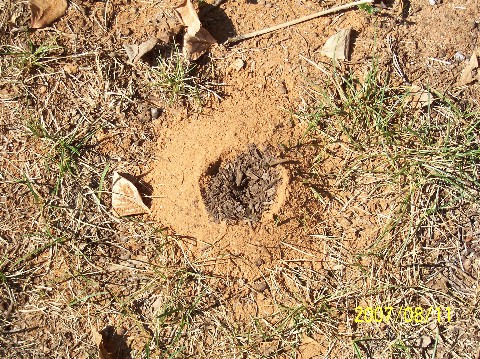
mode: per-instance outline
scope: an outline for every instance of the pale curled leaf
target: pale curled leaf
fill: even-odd
[[[68,5],[66,0],[29,0],[29,4],[31,12],[31,28],[41,28],[46,26],[50,24],[65,14]]]
[[[141,43],[140,45],[132,44],[124,44],[123,46],[126,52],[130,62],[135,63],[139,61],[145,54],[149,52],[154,48],[157,43],[158,40],[155,38],[150,38],[150,39],[146,41]]]
[[[112,207],[115,214],[120,217],[133,215],[137,215],[146,213],[150,213],[149,208],[144,204],[141,196],[134,184],[130,181],[116,172],[113,175],[112,202]]]
[[[194,7],[191,0],[185,0],[181,5],[175,8],[175,10],[185,27],[187,27],[187,33],[193,37],[199,31],[201,27],[201,23]]]
[[[351,29],[343,29],[338,32],[330,37],[320,51],[320,53],[334,60],[348,60],[349,54],[349,47],[350,43]]]
[[[480,73],[478,59],[475,51],[473,53],[468,63],[462,72],[459,79],[458,84],[461,86],[469,84],[475,81],[480,81]]]

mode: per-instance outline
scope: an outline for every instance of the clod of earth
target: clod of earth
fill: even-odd
[[[29,4],[31,12],[31,28],[41,28],[46,26],[52,23],[59,18],[64,15],[67,9],[68,5],[66,0],[29,0]]]
[[[184,36],[183,49],[184,55],[191,60],[196,60],[208,50],[212,45],[217,43],[217,42],[206,29],[202,27],[201,23],[193,5],[190,0],[185,0],[180,6],[175,8],[175,11],[186,28],[186,32]]]
[[[113,175],[112,198],[112,208],[115,214],[120,217],[134,215],[144,214],[150,212],[149,208],[144,204],[141,196],[138,190],[132,182],[123,176],[116,172]]]
[[[262,152],[254,146],[250,146],[248,150],[230,161],[212,165],[201,180],[200,184],[202,195],[207,211],[215,222],[225,221],[230,224],[241,221],[254,222],[259,221],[263,212],[268,209],[275,200],[277,192],[277,187],[281,180],[281,175],[278,169],[271,164],[275,161],[270,148]]]

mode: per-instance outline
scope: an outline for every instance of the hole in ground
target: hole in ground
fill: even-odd
[[[200,180],[200,187],[203,200],[210,217],[217,223],[224,221],[232,225],[241,221],[252,222],[258,222],[264,212],[268,211],[277,198],[277,188],[282,182],[282,175],[279,169],[273,165],[276,159],[273,153],[273,149],[269,147],[261,150],[252,145],[247,150],[229,161],[219,159],[210,165]]]

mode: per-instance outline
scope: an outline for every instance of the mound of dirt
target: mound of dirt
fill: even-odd
[[[264,210],[268,209],[275,199],[277,185],[281,180],[280,172],[274,167],[275,159],[271,154],[271,148],[263,152],[254,146],[250,146],[247,152],[242,153],[231,161],[224,163],[217,162],[211,165],[200,184],[202,196],[207,210],[214,220],[218,223],[224,220],[229,224],[243,220],[254,222],[259,221]]]

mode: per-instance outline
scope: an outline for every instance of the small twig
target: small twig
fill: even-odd
[[[284,159],[274,159],[269,162],[268,165],[271,167],[281,164],[286,163],[298,163],[298,161],[291,159],[288,158]]]
[[[234,43],[251,38],[263,35],[274,31],[294,25],[313,19],[326,15],[351,8],[360,5],[373,2],[373,0],[360,0],[350,3],[346,4],[326,10],[308,15],[295,20],[294,20],[261,30],[246,34],[237,36],[229,39],[225,42],[226,45]]]
[[[431,60],[432,61],[441,63],[445,65],[451,65],[451,62],[449,61],[447,61],[435,58],[429,57],[428,56],[427,60]]]
[[[395,70],[399,77],[403,80],[406,85],[411,85],[411,84],[402,69],[398,60],[398,57],[395,51],[394,46],[394,42],[393,38],[389,35],[388,34],[386,39],[388,46],[392,56],[392,60],[393,66]]]

